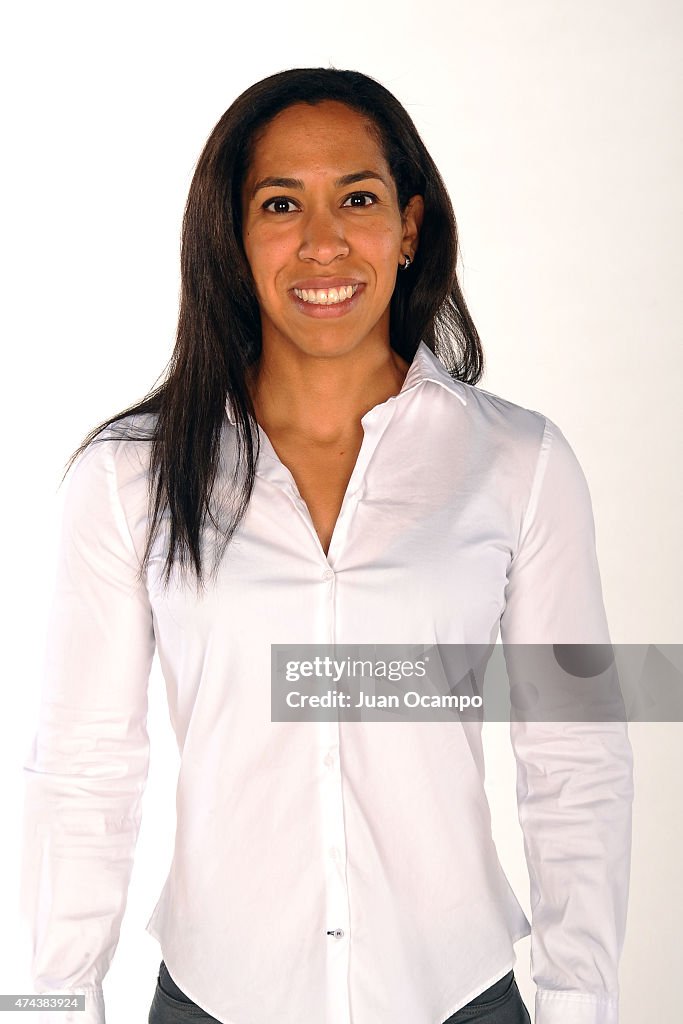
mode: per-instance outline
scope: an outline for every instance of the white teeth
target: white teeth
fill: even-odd
[[[358,284],[338,288],[320,289],[294,289],[295,294],[304,301],[314,304],[328,305],[338,303],[344,301],[354,295],[357,290]]]

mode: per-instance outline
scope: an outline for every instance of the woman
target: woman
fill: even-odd
[[[457,235],[452,209],[440,176],[406,111],[382,85],[357,72],[306,68],[282,72],[252,86],[225,112],[206,143],[191,185],[183,226],[181,307],[176,348],[168,377],[146,400],[98,426],[79,449],[66,500],[60,572],[40,726],[27,768],[27,910],[35,924],[34,978],[37,989],[86,994],[85,1024],[104,1021],[102,985],[120,933],[148,763],[147,682],[154,649],[158,651],[181,755],[174,862],[147,927],[164,952],[149,1024],[177,1024],[189,1020],[423,1024],[530,1021],[513,977],[514,941],[531,932],[537,1024],[617,1022],[617,964],[623,940],[630,836],[631,764],[627,735],[620,723],[511,724],[534,919],[531,927],[498,864],[483,783],[481,723],[323,719],[283,721],[271,714],[271,645],[492,644],[499,632],[507,644],[608,642],[588,490],[570,446],[550,419],[478,389],[483,351],[456,279]]]

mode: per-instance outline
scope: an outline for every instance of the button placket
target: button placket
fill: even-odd
[[[347,858],[339,718],[321,722],[316,724],[321,771],[319,789],[321,825],[321,852],[324,856],[325,902],[325,933],[320,937],[326,944],[327,1003],[325,1017],[327,1024],[347,1024],[350,1020],[349,966],[350,948],[350,913],[348,883],[346,871]],[[366,414],[361,420],[364,434],[359,453],[345,492],[333,531],[327,555],[325,555],[307,506],[300,495],[292,474],[280,461],[268,441],[265,446],[269,457],[266,473],[286,494],[314,540],[320,568],[319,635],[332,645],[336,642],[336,602],[337,586],[343,586],[342,556],[354,514],[364,492],[366,471],[393,413],[394,401],[390,400]]]
[[[324,852],[325,906],[326,933],[322,938],[326,943],[327,1009],[325,1020],[331,1024],[348,1024],[350,1017],[348,981],[350,946],[350,925],[348,883],[346,873],[347,854],[340,742],[339,719],[335,718],[328,721],[320,721],[316,727],[319,731],[319,748],[323,769],[320,775],[321,853]],[[334,601],[335,585],[329,589],[329,601],[326,601],[330,641],[333,645],[335,638]],[[336,579],[336,573],[327,569],[324,576]]]

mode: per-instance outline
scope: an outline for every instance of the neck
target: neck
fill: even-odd
[[[360,420],[367,411],[400,391],[410,365],[391,348],[388,339],[383,344],[368,340],[349,352],[332,355],[309,354],[294,346],[263,343],[261,358],[252,373],[249,384],[258,422],[267,433],[289,433],[320,443],[333,443],[358,431]]]

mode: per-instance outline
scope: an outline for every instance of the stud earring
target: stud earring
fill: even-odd
[[[411,264],[412,260],[408,254],[404,254],[405,258],[405,262],[401,266],[403,270],[407,270]]]

